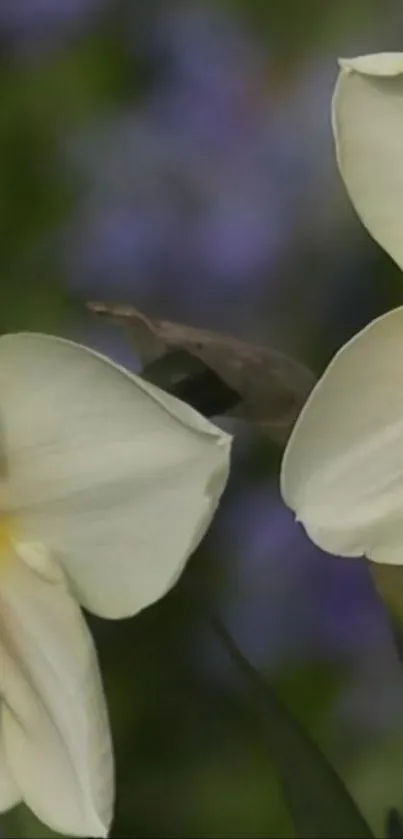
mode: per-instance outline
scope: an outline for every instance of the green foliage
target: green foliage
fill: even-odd
[[[237,667],[245,679],[251,709],[258,711],[263,727],[263,736],[267,736],[267,744],[280,777],[297,835],[301,839],[359,839],[371,839],[373,834],[341,780],[316,744],[307,734],[296,719],[279,700],[271,688],[238,650],[221,621],[213,618],[213,627]]]

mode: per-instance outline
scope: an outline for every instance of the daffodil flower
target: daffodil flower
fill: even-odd
[[[311,394],[293,430],[283,458],[281,484],[283,497],[314,542],[326,551],[343,556],[364,556],[380,563],[403,564],[403,308],[398,308],[374,321],[340,350]],[[354,207],[371,235],[403,270],[403,54],[386,53],[343,60],[333,99],[333,125],[339,169]]]
[[[80,836],[107,836],[113,809],[113,761],[108,719],[95,650],[80,607],[108,619],[133,615],[162,596],[175,582],[210,523],[227,480],[231,438],[186,405],[80,345],[48,336],[22,333],[0,337],[0,812],[23,800],[42,821],[61,833]]]

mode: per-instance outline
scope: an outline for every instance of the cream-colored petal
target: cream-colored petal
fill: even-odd
[[[343,58],[339,59],[339,63],[340,67],[346,70],[355,71],[361,74],[376,77],[392,77],[403,73],[403,53],[397,52],[386,52],[382,53],[370,54],[360,56],[353,58]]]
[[[107,359],[71,342],[40,335],[20,334],[0,337],[0,388],[4,430],[9,459],[11,505],[24,513],[25,529],[22,538],[47,543],[69,575],[82,604],[94,612],[107,617],[120,617],[133,614],[162,596],[176,580],[190,554],[195,549],[213,517],[228,476],[231,438],[183,403],[110,363]]]
[[[281,486],[284,501],[292,508],[314,542],[331,553],[348,556],[365,555],[379,562],[403,563],[403,306],[374,321],[339,351],[314,389],[301,413],[289,440],[282,463]]]
[[[340,62],[342,67],[335,89],[332,108],[332,117],[338,164],[350,198],[359,216],[371,235],[389,254],[402,269],[403,266],[403,53],[385,53],[377,55],[362,56],[355,59],[344,59]]]
[[[0,693],[3,697],[2,729],[7,763],[25,802],[39,819],[60,833],[77,836],[98,837],[107,835],[112,813],[113,795],[113,764],[109,728],[94,646],[79,608],[68,591],[61,574],[55,567],[50,575],[51,559],[47,558],[44,575],[34,572],[31,567],[10,551],[9,556],[0,555]],[[24,553],[25,557],[30,549],[25,544]]]
[[[1,698],[0,701],[0,813],[5,811],[16,805],[21,799],[21,795],[13,777],[12,776],[7,761],[3,740],[2,723],[1,719],[2,715],[2,709]],[[0,670],[1,668],[1,659],[0,661]]]

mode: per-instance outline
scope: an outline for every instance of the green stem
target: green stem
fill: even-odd
[[[278,698],[270,686],[239,649],[220,617],[209,611],[208,618],[209,624],[238,671],[242,675],[249,690],[249,696],[254,712],[267,734],[271,756],[275,763],[298,837],[302,839],[313,839],[330,837],[364,839],[374,839],[372,831],[331,764],[308,734]]]

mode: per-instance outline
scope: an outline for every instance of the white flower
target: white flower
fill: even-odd
[[[341,70],[333,98],[332,116],[337,158],[341,174],[352,202],[367,229],[403,270],[403,238],[402,234],[403,216],[403,53],[384,53],[340,61]]]
[[[284,501],[292,508],[314,542],[330,553],[347,556],[365,555],[376,562],[403,564],[403,308],[399,308],[374,321],[340,350],[311,394],[293,430],[283,458],[281,484]],[[403,54],[386,53],[343,61],[333,100],[333,124],[339,168],[354,206],[370,233],[403,269]]]
[[[80,836],[107,836],[113,805],[113,762],[108,720],[94,646],[79,605],[98,615],[112,619],[132,615],[158,599],[173,585],[212,519],[228,476],[231,438],[184,404],[80,345],[48,336],[22,333],[0,337],[0,812],[22,799],[42,821],[61,833]]]

